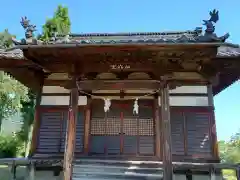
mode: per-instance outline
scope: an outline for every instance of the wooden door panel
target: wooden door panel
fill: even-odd
[[[138,150],[137,145],[138,147],[138,140],[137,136],[134,136],[124,135],[123,146],[123,154],[131,154],[136,155]]]
[[[91,122],[90,139],[90,153],[93,154],[104,154],[105,150],[105,144],[106,140],[105,133],[106,132],[105,119],[104,117],[94,117],[92,116]]]
[[[154,117],[153,106],[153,100],[140,100],[139,103],[139,114],[138,121],[139,126],[138,129],[139,135],[138,133],[139,139],[139,154],[144,155],[154,155],[155,151],[155,129],[153,115]]]
[[[184,114],[181,112],[175,111],[171,111],[171,129],[172,147],[172,153],[176,155],[183,155],[185,154],[184,145]]]
[[[211,156],[212,148],[211,150],[210,131],[210,117],[209,113],[199,112],[187,112],[189,113],[185,113],[186,118],[187,134],[187,149],[188,155],[197,155],[201,156],[202,154],[207,156],[207,155]]]
[[[138,138],[137,139],[138,131],[138,119],[132,115],[131,119],[129,115],[130,114],[124,113],[123,114],[123,153],[126,154],[137,154],[137,150]],[[127,114],[128,115],[126,118],[125,114]]]
[[[105,152],[105,146],[106,138],[107,137],[103,136],[93,135],[95,136],[91,136],[90,139],[91,143],[90,146],[90,152],[88,153],[93,154],[104,154]]]
[[[139,139],[139,153],[143,155],[154,155],[154,136],[140,136]]]
[[[121,150],[120,143],[121,145],[120,140],[121,142],[120,138],[120,135],[116,135],[118,136],[107,136],[106,139],[106,153],[109,155],[120,155]]]
[[[63,112],[59,112],[42,112],[41,114],[40,121],[41,121],[40,125],[37,150],[38,153],[55,153],[59,152],[59,148],[61,144],[61,125],[63,114]]]
[[[155,134],[153,116],[153,104],[152,100],[148,101],[140,101],[139,115],[133,115],[133,107],[134,101],[127,101],[112,101],[111,106],[109,112],[102,114],[103,108],[104,107],[93,107],[97,111],[92,113],[91,124],[91,153],[102,154],[100,153],[119,155],[119,154],[132,155],[142,154],[153,155],[154,153],[154,144]],[[102,110],[98,109],[102,108]]]
[[[78,112],[77,126],[76,131],[76,140],[75,153],[81,153],[83,152],[84,140],[84,114],[81,110],[80,112]],[[68,113],[69,112],[65,111],[63,117],[63,121],[61,126],[62,130],[61,137],[61,143],[60,152],[64,152],[65,151],[65,147],[66,135],[67,129]]]

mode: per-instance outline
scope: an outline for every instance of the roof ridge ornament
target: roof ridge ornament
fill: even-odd
[[[20,23],[24,29],[25,31],[25,39],[21,39],[21,41],[17,41],[16,39],[12,39],[15,45],[16,44],[41,44],[41,41],[37,40],[38,39],[34,37],[34,32],[37,31],[36,26],[37,25],[31,24],[30,25],[30,21],[25,15],[23,18],[22,16]]]
[[[58,34],[55,30],[52,34],[49,40],[43,41],[39,40],[33,36],[36,30],[36,26],[30,23],[30,20],[26,16],[22,18],[20,23],[25,30],[25,39],[20,40],[12,39],[15,45],[62,45],[66,44],[74,46],[81,45],[104,45],[108,44],[109,45],[120,44],[124,45],[125,44],[164,44],[168,45],[175,44],[183,44],[192,43],[190,44],[199,43],[209,43],[209,44],[213,43],[220,44],[224,43],[229,36],[229,33],[226,33],[225,35],[218,37],[215,32],[215,28],[214,24],[219,20],[219,12],[215,9],[209,12],[210,18],[207,20],[203,20],[203,26],[206,26],[205,32],[202,32],[203,27],[196,27],[196,29],[191,31],[177,32],[170,32],[148,33],[149,32],[144,33],[106,34],[86,34],[82,36],[78,36],[73,34],[68,34],[64,35],[62,34]],[[105,38],[107,34],[108,38]],[[118,35],[118,38],[114,37]],[[232,45],[228,44],[230,46]]]
[[[205,32],[203,36],[199,36],[199,41],[202,42],[225,42],[226,39],[230,37],[229,33],[226,33],[225,35],[218,37],[215,32],[215,28],[214,24],[219,20],[219,11],[218,11],[215,9],[209,12],[210,17],[209,20],[203,20],[204,24],[202,25],[206,26]]]

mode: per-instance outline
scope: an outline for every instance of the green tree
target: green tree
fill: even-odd
[[[28,95],[27,97],[28,90],[25,86],[2,71],[0,71],[0,127],[1,129],[2,121],[3,119],[8,118],[9,118],[20,110],[22,106],[21,102],[23,101],[27,101],[28,99]]]
[[[33,123],[34,119],[35,107],[36,100],[36,96],[34,92],[31,90],[29,90],[28,93],[28,98],[27,102],[26,100],[21,102],[22,106],[21,111],[21,113],[23,120],[22,126],[20,132],[18,132],[18,137],[20,140],[20,141],[24,143],[24,149],[23,153],[25,153],[25,156],[28,155],[27,149],[30,141],[29,140],[29,136],[31,131],[31,127]]]
[[[221,159],[223,162],[232,163],[240,163],[240,129],[239,132],[238,132],[234,135],[232,137],[230,140],[230,141],[225,142],[223,141],[219,141],[219,151]]]
[[[52,34],[56,33],[62,35],[67,35],[70,31],[71,25],[69,16],[68,12],[68,8],[63,6],[59,5],[54,13],[54,16],[51,18],[46,20],[46,22],[43,26],[43,34],[38,37],[40,39],[46,41],[54,35]],[[30,128],[33,123],[34,119],[36,96],[33,91],[30,90],[28,93],[28,100],[26,101],[27,100],[22,101],[22,106],[21,111],[23,119],[23,123],[20,133],[19,131],[19,136],[21,140],[25,143],[25,150],[26,152],[28,140]]]
[[[23,122],[21,130],[19,133],[19,136],[22,141],[26,142],[28,139],[28,138],[30,127],[33,123],[34,119],[35,107],[35,103],[36,97],[35,93],[31,90],[29,90],[27,95],[28,97],[28,101],[24,100],[20,103],[22,104],[21,113],[23,120]]]
[[[61,35],[65,35],[69,34],[71,28],[71,24],[68,11],[68,8],[64,6],[60,5],[59,5],[54,13],[53,17],[46,20],[46,22],[43,26],[43,33],[39,38],[46,41],[50,39],[50,37],[52,37],[54,33],[60,34]]]
[[[11,35],[8,30],[9,29],[5,29],[4,31],[0,33],[0,48],[8,48],[12,46],[12,37],[16,37],[15,36]]]
[[[0,129],[1,131],[2,120],[5,118],[9,118],[21,109],[22,105],[21,102],[23,101],[27,101],[28,99],[28,95],[27,97],[28,90],[25,86],[2,71],[0,71]],[[0,44],[1,48],[8,48],[12,46],[12,43],[11,38],[15,36],[10,34],[8,30],[7,29],[0,33]]]

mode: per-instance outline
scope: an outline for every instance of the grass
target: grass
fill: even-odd
[[[236,172],[233,170],[227,169],[223,169],[225,170],[222,170],[223,175],[226,180],[237,180],[236,176]]]

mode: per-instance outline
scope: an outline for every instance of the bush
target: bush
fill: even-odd
[[[0,135],[0,158],[9,158],[16,157],[20,146],[21,146],[21,141],[15,136],[8,136]]]

